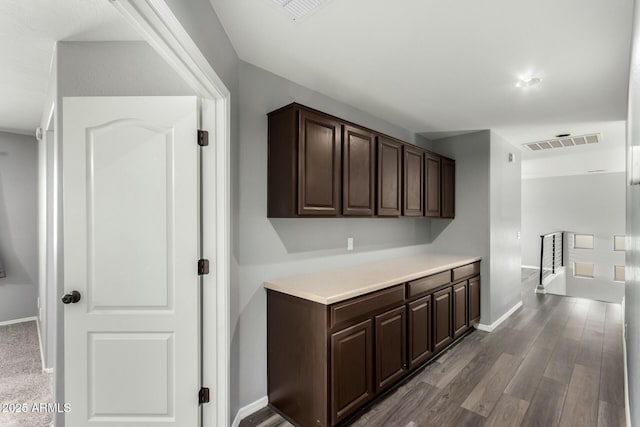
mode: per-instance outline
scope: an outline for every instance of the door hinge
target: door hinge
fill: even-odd
[[[205,259],[200,259],[198,262],[198,275],[205,275],[209,274],[209,260]]]
[[[199,392],[199,404],[208,403],[210,402],[210,389],[206,387],[202,387]]]
[[[201,146],[208,146],[209,142],[208,131],[202,130],[198,130],[198,145]]]

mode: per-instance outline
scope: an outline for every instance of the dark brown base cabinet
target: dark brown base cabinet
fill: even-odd
[[[411,369],[419,365],[433,356],[432,329],[433,322],[432,319],[432,309],[431,294],[411,303],[408,306],[408,328],[409,338],[408,342],[409,360],[409,366]]]
[[[332,405],[334,409],[332,413],[332,423],[336,424],[375,395],[372,366],[373,362],[373,329],[371,319],[358,324],[331,335],[331,383]]]
[[[453,340],[453,336],[452,325],[453,321],[452,316],[453,311],[452,306],[452,292],[451,288],[447,288],[433,294],[434,305],[434,347],[436,352],[441,350],[450,344]]]
[[[453,218],[455,214],[455,161],[364,127],[296,103],[292,103],[268,114],[268,175],[267,216],[271,218],[316,217],[423,217],[440,217]]]
[[[454,285],[452,289],[453,291],[453,338],[455,339],[464,333],[468,328],[468,319],[469,315],[468,308],[468,287],[466,281]]]
[[[452,344],[455,339],[463,335],[480,317],[480,261],[330,305],[325,305],[267,289],[268,369],[268,394],[270,407],[296,425],[319,427],[334,426],[344,422],[383,392]]]

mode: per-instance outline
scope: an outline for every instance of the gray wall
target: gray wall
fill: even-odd
[[[492,324],[520,301],[520,243],[517,239],[520,223],[521,209],[520,205],[521,159],[517,149],[498,134],[487,130],[435,140],[429,144],[433,150],[456,160],[456,220],[435,219],[431,221],[431,233],[432,243],[428,251],[482,256],[481,279],[481,323],[485,325]],[[514,153],[514,162],[508,162],[508,153]]]
[[[613,235],[625,235],[625,173],[605,173],[574,176],[556,177],[523,180],[522,203],[522,265],[538,266],[540,257],[540,235],[555,231],[567,231],[594,235],[594,250],[574,250],[568,236],[565,265],[567,269],[566,288],[568,295],[577,296],[619,303],[624,295],[624,285],[613,281],[613,265],[622,265],[624,261],[622,253],[613,251]],[[577,279],[573,277],[572,261],[595,262],[595,279]]]
[[[266,171],[267,113],[294,100],[422,146],[430,145],[425,139],[413,133],[240,61],[208,0],[179,1],[167,0],[168,5],[231,92],[231,190],[232,194],[231,325],[230,411],[232,419],[240,408],[266,395],[266,318],[265,293],[261,285],[265,279],[414,254],[430,250],[481,255],[486,261],[483,268],[483,302],[489,308],[489,194],[490,134],[462,137],[448,153],[444,140],[434,149],[457,159],[459,188],[468,185],[457,197],[458,208],[456,220],[366,219],[277,219],[266,219]],[[346,253],[346,237],[355,237],[355,251]],[[491,312],[483,312],[483,319],[491,320]],[[431,234],[439,241],[430,247]]]
[[[631,413],[631,425],[640,426],[640,185],[630,186],[626,185],[626,220],[627,234],[630,238],[630,246],[626,253],[626,257],[625,320],[627,327],[626,333],[628,378],[629,384],[629,405]],[[627,142],[627,156],[632,148],[640,151],[640,7],[636,1],[634,13],[634,27],[630,79]]]
[[[0,279],[0,322],[28,317],[37,315],[38,274],[37,223],[37,180],[38,152],[35,137],[0,132],[0,258],[3,262],[7,277]]]
[[[193,91],[146,42],[58,42],[58,96],[125,96],[148,95],[192,95]]]
[[[533,179],[522,180],[522,265],[538,266],[540,255],[540,235],[555,231],[564,230],[605,235],[624,234],[625,228],[625,173],[605,173],[599,174]]]
[[[193,91],[157,53],[145,42],[130,42],[60,42],[57,46],[57,64],[56,133],[58,140],[57,154],[60,160],[63,143],[62,137],[63,133],[62,124],[63,117],[62,98],[70,96],[166,96],[194,95]],[[58,333],[56,339],[56,400],[64,403],[64,310],[62,304],[57,304],[56,319]],[[58,274],[56,295],[61,296],[64,292],[63,258],[59,256],[57,260]],[[59,235],[58,250],[62,254],[63,243],[62,206],[60,206],[58,222]],[[58,427],[64,426],[63,414],[57,414],[56,423]],[[60,187],[59,200],[63,199],[62,191]]]
[[[466,255],[477,255],[482,257],[481,272],[481,324],[492,324],[490,309],[490,285],[489,281],[490,259],[490,205],[489,201],[490,183],[490,131],[481,131],[437,140],[432,143],[432,150],[456,160],[456,197],[455,202],[456,216],[455,220],[435,219],[431,221],[431,235],[433,240],[430,251]]]
[[[521,243],[517,235],[521,226],[521,157],[519,149],[515,147],[495,132],[491,132],[490,169],[490,293],[489,301],[490,319],[493,323],[521,300]],[[510,152],[513,156],[513,161],[509,161]]]
[[[230,412],[232,419],[240,408],[266,395],[266,318],[265,295],[261,282],[270,278],[411,254],[424,251],[429,234],[428,222],[416,220],[278,220],[269,221],[266,217],[266,113],[293,101],[298,101],[346,118],[411,142],[426,143],[422,138],[388,123],[240,61],[209,2],[205,0],[197,0],[188,3],[175,0],[168,0],[168,5],[231,92],[232,245],[231,276],[231,332]],[[346,238],[352,236],[355,240],[355,251],[346,256]]]
[[[240,106],[239,157],[235,163],[239,170],[239,209],[231,214],[238,217],[240,231],[237,251],[238,273],[238,318],[232,318],[232,336],[238,347],[239,397],[240,408],[266,395],[266,295],[262,283],[268,279],[424,252],[430,239],[429,219],[268,219],[266,215],[267,203],[267,113],[293,101],[304,104],[410,142],[416,142],[416,136],[408,131],[310,90],[242,61],[239,68],[239,102]],[[347,237],[354,237],[354,252],[346,252]],[[232,408],[232,415],[237,408]]]

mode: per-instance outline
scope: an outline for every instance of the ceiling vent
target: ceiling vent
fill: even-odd
[[[281,9],[288,13],[294,21],[299,21],[308,16],[314,13],[331,0],[270,0]]]
[[[586,135],[581,135],[572,137],[560,138],[555,138],[553,139],[522,144],[522,145],[530,151],[540,151],[552,149],[599,143],[600,141],[600,134],[588,134]]]

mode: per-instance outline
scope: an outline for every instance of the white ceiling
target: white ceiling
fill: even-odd
[[[1,0],[0,5],[0,57],[3,63],[0,72],[0,129],[21,133],[34,134],[42,115],[54,45],[56,41],[66,40],[85,41],[126,40],[140,40],[139,36],[121,17],[112,5],[106,0]]]
[[[241,59],[416,132],[434,133],[475,129],[521,127],[558,124],[553,129],[566,129],[569,123],[602,122],[625,119],[633,0],[540,0],[533,2],[506,0],[405,0],[398,2],[383,0],[333,0],[312,16],[295,23],[269,0],[210,0]],[[525,90],[514,87],[518,77],[527,74],[542,78],[542,84]]]

